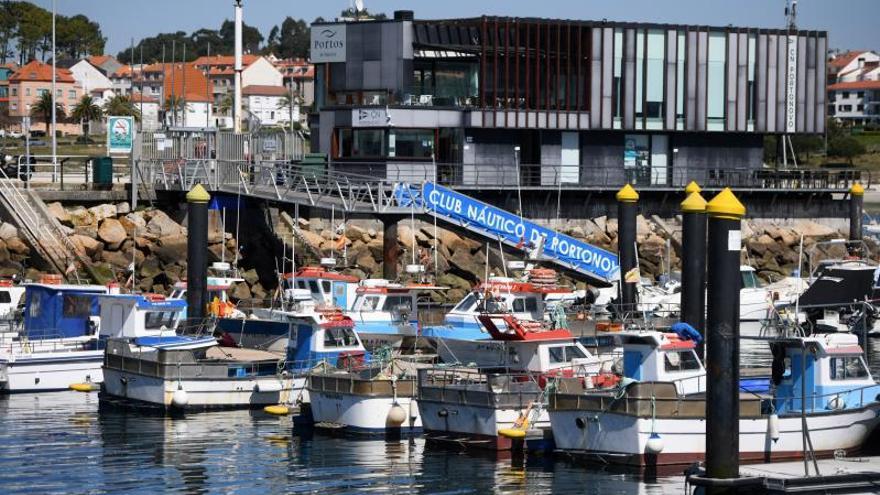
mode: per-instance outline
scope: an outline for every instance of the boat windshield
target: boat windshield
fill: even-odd
[[[587,357],[585,353],[578,347],[574,345],[568,345],[564,346],[549,347],[548,351],[551,364],[567,363],[575,359],[583,359]]]
[[[174,328],[178,313],[174,311],[150,311],[145,313],[144,325],[146,330],[159,330],[163,328],[169,329]]]
[[[748,271],[744,270],[745,271],[741,271],[742,281],[742,289],[755,289],[760,287],[757,276],[756,277],[756,272],[749,270]]]
[[[329,328],[324,331],[324,343],[325,347],[352,347],[357,345],[357,340],[353,330],[349,328]]]
[[[700,363],[699,359],[694,351],[690,349],[686,350],[672,351],[664,351],[665,371],[670,372],[691,371],[700,369]]]
[[[863,379],[868,377],[868,372],[863,360],[860,356],[849,356],[847,357],[835,357],[830,359],[830,376],[832,380],[840,380]]]
[[[474,293],[469,293],[465,298],[458,303],[453,309],[453,311],[460,312],[468,312],[472,311],[477,304],[477,299]]]
[[[395,311],[404,312],[408,312],[412,311],[411,296],[389,296],[387,297],[383,306],[383,310],[390,312]]]

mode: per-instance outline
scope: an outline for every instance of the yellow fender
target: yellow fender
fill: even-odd
[[[512,428],[505,428],[497,430],[500,436],[512,439],[521,439],[525,438],[526,432],[524,429]]]
[[[98,388],[95,384],[91,383],[77,383],[69,385],[70,389],[75,391],[82,392],[86,393],[98,390]]]
[[[287,406],[283,405],[272,405],[266,406],[263,410],[268,414],[281,416],[290,414],[290,410]]]

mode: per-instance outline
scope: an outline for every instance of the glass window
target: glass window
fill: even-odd
[[[322,281],[321,284],[324,294],[330,294],[331,292],[331,282],[329,281]]]
[[[759,283],[755,271],[741,271],[742,285],[742,289],[751,289],[758,288],[760,284]]]
[[[38,292],[33,292],[30,296],[28,303],[30,316],[31,318],[35,318],[39,316],[41,311],[42,301],[42,293]]]
[[[314,280],[309,280],[308,282],[310,293],[320,295],[320,292],[319,287],[316,281]]]
[[[353,330],[349,328],[329,328],[324,330],[324,343],[325,347],[349,347],[357,345],[357,341],[354,334]]]
[[[380,129],[339,129],[339,157],[348,158],[379,158],[383,156],[384,138],[384,130]]]
[[[513,310],[514,312],[521,313],[525,311],[525,306],[524,299],[520,298],[515,298],[513,302]]]
[[[557,347],[552,347],[548,348],[549,359],[551,364],[557,364],[566,362],[564,356],[564,349],[561,345]]]
[[[708,121],[707,130],[723,130],[725,115],[725,90],[726,80],[725,67],[727,42],[725,33],[710,33],[708,48],[707,115]]]
[[[7,291],[0,291],[0,304],[6,304],[11,303],[11,297],[9,292]]]
[[[864,91],[860,91],[858,92],[857,93],[857,98],[864,98]]]
[[[433,156],[434,148],[434,129],[393,129],[389,131],[388,142],[388,156],[392,157],[425,159],[429,159]]]
[[[624,37],[622,29],[616,28],[614,31],[614,48],[613,71],[612,104],[614,123],[614,128],[619,128],[623,125],[621,123],[622,109],[622,69],[623,47],[623,41]]]
[[[360,305],[358,307],[359,311],[376,311],[379,306],[379,296],[365,296],[361,301]]]
[[[755,95],[755,89],[756,47],[757,35],[751,33],[748,38],[748,65],[747,88],[747,126],[749,131],[753,130],[755,116],[757,103]]]
[[[843,91],[842,94],[842,98],[844,99],[848,99],[850,96],[850,92],[848,91]]]
[[[665,370],[669,372],[674,372],[698,370],[700,369],[700,364],[699,359],[693,350],[682,350],[680,351],[665,351],[664,354]]]
[[[684,129],[685,88],[685,72],[686,40],[686,36],[684,32],[679,32],[677,44],[677,63],[676,67],[677,73],[676,83],[677,85],[676,90],[677,94],[676,101],[676,129]]]
[[[17,92],[17,88],[11,88],[11,92],[12,96],[17,96],[18,90]]]
[[[525,308],[527,312],[532,312],[537,311],[538,307],[536,298],[531,297],[525,299]]]
[[[648,32],[646,69],[647,85],[645,89],[646,105],[645,112],[648,119],[649,128],[662,128],[662,122],[664,103],[664,92],[665,82],[664,78],[665,48],[665,36],[663,31],[652,30]]]
[[[297,280],[297,287],[301,289],[306,289],[306,282],[303,280]]]
[[[30,88],[25,88],[25,96],[30,96],[31,94]]]
[[[69,90],[68,95],[70,99],[75,99],[76,97],[76,91],[74,90]]]
[[[399,311],[408,312],[412,309],[410,296],[388,296],[385,301],[383,306],[383,310],[388,311]]]
[[[567,362],[575,359],[583,359],[587,357],[585,353],[578,347],[573,345],[565,346],[565,355]]]
[[[861,379],[868,377],[868,372],[863,360],[860,356],[852,356],[848,357],[838,357],[830,359],[830,377],[834,380]]]
[[[476,306],[477,302],[476,296],[472,292],[463,299],[458,304],[452,311],[464,312],[468,312],[472,310]]]
[[[92,297],[80,295],[63,295],[63,317],[68,318],[88,318],[91,314],[91,307]]]
[[[157,311],[145,312],[145,330],[158,330],[163,328],[168,329],[173,328],[177,314],[177,312],[169,311],[161,312]]]

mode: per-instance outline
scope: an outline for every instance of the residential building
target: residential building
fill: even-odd
[[[17,67],[15,63],[8,63],[6,64],[0,65],[0,112],[4,113],[8,113],[9,93],[9,80],[11,76],[15,71]]]
[[[94,66],[98,68],[108,77],[118,71],[124,65],[111,55],[93,55],[86,58],[86,60]]]
[[[257,119],[261,126],[268,126],[287,125],[291,120],[291,114],[296,121],[300,119],[299,105],[288,106],[289,90],[282,86],[251,85],[244,87],[242,91],[244,108],[248,111],[251,117]]]
[[[71,66],[70,71],[80,88],[83,94],[89,94],[96,98],[96,93],[99,95],[96,103],[100,105],[104,103],[105,90],[112,92],[113,88],[113,84],[101,68],[95,66],[87,59],[83,59]]]
[[[209,57],[205,56],[198,58],[191,64],[208,77],[211,83],[211,92],[215,105],[223,107],[223,99],[234,92],[234,56],[224,55],[218,55]],[[283,76],[266,57],[249,54],[244,54],[242,60],[242,87],[251,86],[283,86]]]
[[[128,95],[132,93],[132,83],[133,75],[140,74],[140,66],[124,65],[108,76],[111,82],[114,92],[121,95]],[[139,86],[133,89],[139,91]]]
[[[855,126],[880,123],[880,56],[876,52],[859,50],[842,53],[829,60],[828,115],[846,124]]]
[[[134,91],[130,97],[132,102],[141,114],[141,122],[140,120],[141,129],[145,131],[155,131],[161,128],[159,99],[155,97],[141,94]]]
[[[178,127],[213,127],[213,103],[208,80],[200,70],[191,65],[183,63],[157,64],[164,69],[160,76],[162,82],[161,101],[165,112],[164,121],[167,125]],[[155,93],[151,93],[144,94],[155,97]],[[173,101],[178,103],[173,106]]]
[[[31,108],[39,99],[42,94],[51,92],[52,84],[52,66],[35,60],[19,68],[9,79],[9,115],[14,118],[31,115]],[[82,92],[71,72],[67,69],[57,68],[56,73],[56,101],[64,108],[65,114],[70,112],[81,96]],[[79,134],[81,131],[79,123],[67,122],[64,115],[57,115],[57,129],[65,134]],[[39,125],[44,123],[44,117],[40,115],[34,115],[32,121],[32,129],[39,129]]]
[[[316,115],[310,116],[312,149],[329,154],[336,169],[396,180],[436,180],[462,188],[543,188],[565,184],[582,190],[612,191],[628,181],[640,188],[679,191],[685,179],[734,185],[733,177],[753,177],[762,169],[765,134],[822,134],[825,128],[827,36],[825,32],[621,22],[495,17],[416,21],[411,11],[398,11],[390,20],[312,24],[311,62],[315,64]],[[789,48],[796,55],[794,64],[787,63]]]
[[[273,62],[275,66],[283,75],[283,85],[300,96],[303,107],[310,107],[314,101],[314,77],[315,71],[314,66],[303,59],[282,59]]]

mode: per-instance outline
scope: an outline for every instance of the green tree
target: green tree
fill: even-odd
[[[258,53],[261,44],[264,38],[257,28],[243,23],[242,28],[242,44],[244,53]],[[234,22],[228,19],[224,21],[219,30],[219,34],[223,41],[223,49],[225,53],[232,53],[234,50],[234,35],[235,29]]]
[[[73,59],[78,59],[88,55],[104,54],[106,39],[102,34],[99,24],[90,20],[85,15],[76,15],[71,17],[60,16],[56,21],[56,49],[61,53]]]
[[[129,96],[123,95],[116,95],[104,103],[103,114],[110,116],[130,116],[134,117],[135,121],[140,121],[141,117],[140,111],[136,104],[131,100]]]
[[[282,58],[308,58],[310,41],[310,31],[309,27],[305,21],[301,19],[294,19],[288,16],[281,24],[280,29],[277,26],[272,30],[279,29],[277,55]]]
[[[50,126],[52,118],[52,107],[54,99],[49,91],[44,91],[40,96],[38,100],[31,108],[31,115],[44,122],[47,136],[50,136],[51,131]],[[64,108],[60,103],[55,103],[56,111],[56,119],[59,121],[63,119],[66,115]]]
[[[864,154],[866,150],[865,146],[858,140],[851,136],[837,136],[833,139],[830,139],[828,143],[828,155],[847,159],[850,165],[853,166],[853,159],[857,156]]]
[[[99,120],[103,117],[103,112],[101,108],[90,95],[83,95],[71,111],[71,118],[79,121],[83,131],[84,136],[88,138],[90,132],[91,122]]]
[[[215,109],[217,114],[227,116],[231,115],[234,104],[234,95],[230,92],[228,92],[220,99]]]

